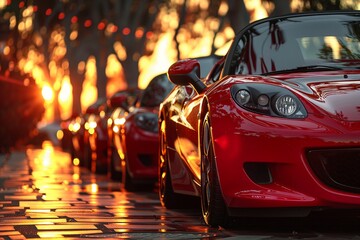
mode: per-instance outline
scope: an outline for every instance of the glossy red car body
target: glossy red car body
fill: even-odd
[[[122,182],[126,190],[133,191],[140,189],[144,186],[151,185],[157,180],[158,132],[157,126],[158,118],[158,106],[171,90],[173,86],[164,73],[153,78],[142,93],[139,100],[134,107],[129,108],[129,112],[119,112],[116,119],[112,120],[119,123],[116,127],[117,131],[113,133],[113,140],[115,151],[121,159],[121,166]]]
[[[161,104],[159,116],[160,158],[159,168],[160,198],[163,205],[169,208],[179,207],[184,195],[200,196],[204,220],[211,225],[226,225],[231,216],[305,216],[315,210],[360,208],[360,35],[351,30],[359,27],[360,13],[354,12],[302,14],[266,19],[252,23],[237,35],[227,55],[216,64],[208,76],[200,82],[198,76],[199,67],[195,60],[179,61],[169,68],[169,79],[177,85],[166,100]],[[301,48],[301,64],[292,40]],[[311,44],[319,47],[310,49]]]
[[[72,116],[71,119],[69,119],[67,124],[66,124],[71,135],[71,142],[69,143],[70,147],[70,152],[72,160],[74,165],[87,166],[88,164],[84,157],[86,157],[84,153],[85,149],[85,147],[88,143],[86,138],[85,140],[85,124],[90,114],[92,114],[96,111],[98,107],[98,103],[94,103],[87,108],[83,114],[77,115]]]
[[[158,151],[159,147],[158,130],[158,117],[159,105],[167,96],[174,86],[168,79],[166,73],[164,73],[154,77],[143,91],[142,95],[134,108],[131,108],[129,112],[117,117],[123,118],[122,122],[119,126],[118,134],[114,136],[116,151],[120,157],[122,162],[122,182],[126,190],[132,191],[140,189],[144,186],[153,185],[158,179]],[[203,68],[201,73],[203,77],[210,71],[211,67],[220,57],[212,56],[197,58]]]
[[[133,98],[137,98],[140,91],[139,89],[128,89],[124,90],[120,90],[107,99],[102,99],[98,100],[98,106],[95,112],[90,114],[85,125],[85,129],[87,130],[85,134],[85,138],[87,138],[88,146],[85,150],[85,154],[88,160],[92,164],[88,165],[93,172],[102,173],[106,173],[111,170],[110,167],[111,167],[108,156],[109,150],[109,138],[113,136],[109,136],[108,125],[108,121],[110,117],[113,110],[119,107],[127,109],[132,102],[128,102]]]
[[[118,151],[117,149],[121,149],[119,134],[121,127],[125,120],[125,117],[134,106],[140,96],[143,90],[135,88],[137,89],[129,89],[125,91],[120,91],[116,93],[109,99],[108,103],[111,107],[113,109],[110,113],[110,115],[107,120],[108,143],[107,144],[107,154],[108,174],[111,179],[117,180],[121,179],[121,158],[120,156],[122,151]]]
[[[106,125],[104,129],[104,121],[106,123],[106,114],[108,111],[107,103],[105,98],[101,98],[103,99],[99,99],[93,104],[91,106],[92,111],[87,115],[85,120],[83,124],[84,132],[83,136],[84,138],[83,148],[84,160],[84,166],[90,169],[92,172],[103,173],[107,170],[107,160],[106,156],[107,150],[107,136]]]
[[[158,137],[155,126],[154,131],[148,131],[138,127],[135,123],[136,119],[134,118],[139,114],[153,114],[155,117],[158,113],[158,109],[154,108],[139,108],[130,113],[126,121],[124,131],[122,137],[124,149],[126,149],[125,153],[128,161],[124,164],[127,169],[122,171],[127,172],[131,176],[132,182],[140,181],[147,182],[156,180],[157,176]]]

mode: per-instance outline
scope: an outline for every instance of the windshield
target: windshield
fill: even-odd
[[[230,74],[270,74],[275,72],[292,70],[297,71],[303,71],[311,69],[324,70],[351,68],[359,68],[360,64],[360,16],[335,14],[329,15],[292,17],[282,19],[277,19],[267,22],[263,22],[247,30],[243,36],[238,41],[232,57],[230,68]],[[312,68],[305,68],[310,65]]]
[[[174,84],[169,81],[167,75],[165,74],[161,74],[152,79],[149,84],[144,91],[140,101],[140,106],[143,107],[158,107],[160,104],[167,96],[173,88]]]

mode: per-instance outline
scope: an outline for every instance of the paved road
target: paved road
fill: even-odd
[[[327,217],[319,216],[310,219],[290,220],[259,219],[255,220],[237,220],[232,229],[217,229],[207,227],[203,222],[198,210],[178,211],[171,211],[163,209],[160,205],[156,190],[138,193],[129,193],[122,189],[119,182],[109,181],[106,176],[92,174],[85,169],[72,166],[68,154],[57,150],[49,145],[41,149],[28,149],[23,152],[14,152],[9,156],[0,155],[0,239],[21,239],[56,238],[79,239],[87,238],[104,239],[240,239],[360,239],[360,221],[359,214],[351,218],[347,218],[331,215]]]

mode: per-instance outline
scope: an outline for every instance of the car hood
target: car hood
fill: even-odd
[[[282,80],[290,87],[298,91],[303,93],[304,98],[333,117],[343,121],[360,121],[360,70],[355,73],[349,72],[340,74],[332,72],[321,73],[316,75],[308,73],[292,74],[284,76],[271,76],[281,80]]]

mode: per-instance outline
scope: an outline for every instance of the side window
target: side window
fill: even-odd
[[[206,84],[211,84],[219,80],[221,75],[222,69],[223,71],[224,61],[221,60],[220,62],[216,63],[215,67],[213,68],[208,77],[206,80]]]

